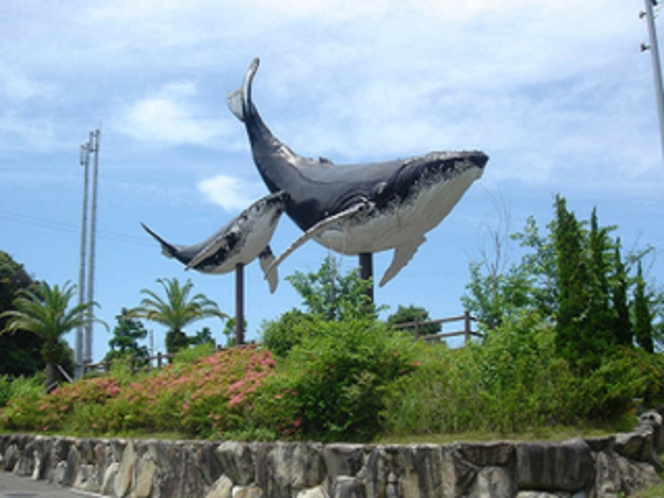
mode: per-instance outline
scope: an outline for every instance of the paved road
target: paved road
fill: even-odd
[[[56,484],[50,484],[44,481],[35,481],[26,477],[20,477],[8,472],[0,470],[0,498],[68,498],[97,497],[102,496],[64,487]]]

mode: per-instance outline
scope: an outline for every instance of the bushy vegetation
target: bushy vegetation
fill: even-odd
[[[370,441],[378,437],[470,432],[509,434],[558,426],[597,426],[622,428],[633,421],[636,404],[654,405],[664,399],[664,361],[657,349],[661,344],[663,296],[646,283],[642,263],[647,250],[622,257],[620,240],[609,235],[615,229],[600,227],[594,211],[588,223],[578,221],[563,199],[557,197],[548,233],[542,235],[532,219],[523,232],[513,236],[525,251],[518,262],[501,270],[497,264],[471,264],[471,278],[463,304],[479,319],[486,339],[452,351],[443,343],[427,344],[414,341],[410,333],[394,330],[377,318],[379,310],[366,301],[366,284],[354,271],[342,276],[334,260],[327,258],[318,272],[287,277],[303,299],[303,309],[293,309],[263,325],[263,345],[217,351],[209,340],[181,350],[174,362],[161,371],[134,376],[128,363],[116,363],[108,375],[63,386],[46,395],[31,381],[0,378],[0,428],[2,430],[110,435],[169,433],[195,437],[237,439],[315,439],[325,441]],[[420,308],[399,309],[387,323],[398,323],[415,312],[424,317]]]
[[[103,434],[173,432],[200,437],[216,436],[226,431],[236,430],[244,424],[247,410],[257,389],[274,368],[275,363],[270,352],[248,347],[221,351],[207,356],[189,357],[189,361],[177,360],[163,370],[137,378],[131,375],[128,365],[117,364],[108,376],[84,380],[58,388],[48,395],[13,397],[0,415],[0,424],[4,429],[43,432],[70,432],[86,434]]]

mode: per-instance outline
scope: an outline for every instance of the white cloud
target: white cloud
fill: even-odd
[[[192,82],[184,81],[166,85],[154,95],[140,99],[126,109],[117,126],[125,133],[139,141],[160,142],[170,145],[188,144],[203,145],[215,144],[229,129],[228,121],[208,117],[206,112],[193,102],[197,94],[196,86]]]
[[[211,201],[219,205],[225,210],[231,212],[244,210],[254,201],[261,196],[265,195],[265,189],[261,183],[256,183],[248,182],[242,179],[225,175],[218,175],[211,178],[199,182],[198,187],[201,192]]]

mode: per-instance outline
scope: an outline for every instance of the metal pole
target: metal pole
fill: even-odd
[[[664,158],[664,99],[660,60],[656,31],[654,20],[653,5],[657,5],[657,0],[645,0],[645,14],[648,26],[650,46],[646,48],[650,48],[653,67],[655,89],[660,127],[660,138],[663,156]]]
[[[100,132],[98,128],[95,132],[90,132],[89,147],[90,151],[94,153],[94,161],[92,187],[90,234],[90,247],[88,263],[87,301],[90,303],[94,301],[94,283],[95,261],[96,229],[97,196],[98,188],[98,175]],[[90,307],[88,313],[88,320],[85,341],[84,362],[91,363],[92,359],[93,325],[93,321],[94,309]]]
[[[235,315],[236,345],[239,346],[244,344],[244,268],[244,263],[236,263],[236,310]]]
[[[361,253],[359,256],[360,278],[364,280],[371,280],[371,286],[367,289],[366,294],[369,298],[372,305],[374,301],[373,273],[373,264],[372,253]]]
[[[84,168],[83,199],[80,250],[80,259],[78,289],[78,304],[81,305],[85,302],[85,278],[87,235],[88,189],[89,191],[89,143],[81,145],[79,162]],[[81,324],[76,330],[75,350],[76,378],[82,377],[84,373],[83,364],[83,350],[85,326]]]

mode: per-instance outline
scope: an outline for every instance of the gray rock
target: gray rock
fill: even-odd
[[[365,485],[360,479],[354,477],[344,476],[338,476],[333,482],[330,493],[331,498],[366,498]]]
[[[137,457],[135,452],[133,443],[130,441],[127,445],[124,451],[117,474],[115,478],[113,488],[115,496],[120,497],[126,496],[130,489],[133,483],[133,478]]]
[[[296,498],[328,498],[327,494],[322,486],[317,486],[317,487],[300,491],[296,496]]]
[[[455,444],[461,456],[469,462],[479,467],[504,467],[512,464],[515,457],[515,451],[514,444],[509,442],[493,442],[489,443],[457,443]]]
[[[13,445],[9,445],[4,454],[3,458],[3,462],[4,470],[9,471],[13,471],[19,460],[20,456],[20,452],[18,448],[15,444],[11,444]]]
[[[250,486],[246,487],[242,487],[234,488],[232,496],[234,498],[264,498],[263,491],[260,487]]]
[[[113,496],[115,479],[118,473],[120,465],[117,461],[108,465],[103,474],[102,483],[101,487],[99,491],[102,495],[109,496]]]
[[[89,492],[99,492],[100,486],[98,482],[97,467],[91,464],[82,464],[78,469],[75,480],[72,486],[74,488]]]
[[[255,466],[254,455],[250,444],[237,442],[224,442],[217,447],[214,451],[216,458],[220,465],[219,471],[225,473],[235,485],[246,486],[255,481]]]
[[[468,496],[470,498],[502,498],[514,496],[515,490],[515,484],[509,471],[506,467],[485,467],[479,471],[471,487]]]
[[[357,444],[328,444],[323,447],[323,458],[327,469],[328,479],[333,482],[339,476],[357,476],[364,466],[365,446]]]
[[[207,494],[206,493],[205,498],[232,498],[233,483],[228,477],[224,475],[219,478],[211,487]]]
[[[134,488],[130,496],[133,498],[150,498],[152,489],[154,477],[157,469],[155,464],[150,458],[142,458],[137,461],[135,468],[135,483]]]
[[[322,445],[318,443],[276,443],[272,445],[262,445],[257,453],[257,482],[263,489],[267,496],[271,498],[289,498],[294,494],[302,490],[316,487],[324,482],[326,475],[325,463],[322,456]]]
[[[600,497],[623,494],[624,495],[630,495],[646,487],[655,485],[661,483],[661,480],[657,474],[653,466],[647,463],[630,461],[617,453],[612,451],[605,451],[596,455],[596,466],[595,489],[598,496]]]
[[[590,483],[593,471],[594,464],[589,447],[582,439],[576,438],[568,441],[557,443],[516,443],[516,482],[519,489],[528,490],[553,492],[562,491],[573,493],[585,489]]]
[[[659,462],[654,450],[653,437],[653,432],[651,428],[646,432],[640,432],[620,433],[615,435],[615,440],[613,448],[617,453],[631,460],[644,461],[658,466]]]

